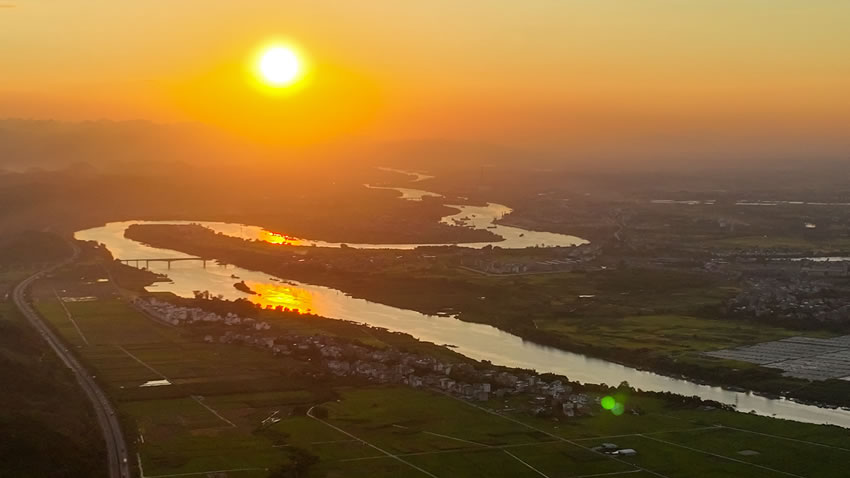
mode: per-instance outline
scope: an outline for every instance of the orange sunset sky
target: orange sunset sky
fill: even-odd
[[[686,138],[697,136],[768,152],[778,142],[804,150],[811,145],[843,152],[850,121],[850,2],[834,0],[435,0],[423,1],[369,0],[356,1],[216,0],[0,0],[0,117],[66,119],[146,119],[158,122],[201,122],[253,141],[310,145],[352,137],[381,141],[439,138],[547,148],[585,148],[608,141],[641,144],[642,138]],[[304,79],[286,92],[273,94],[255,85],[249,69],[258,49],[276,40],[295,45],[306,69]]]

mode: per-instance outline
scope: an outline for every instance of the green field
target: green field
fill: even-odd
[[[73,281],[56,278],[38,283],[34,290],[37,308],[71,345],[116,402],[130,442],[136,448],[144,475],[151,476],[229,470],[235,476],[266,477],[268,470],[289,462],[288,453],[274,447],[274,440],[257,432],[259,425],[274,409],[288,413],[294,406],[319,399],[301,383],[286,376],[299,365],[250,348],[223,344],[205,344],[197,337],[182,330],[157,324],[131,307],[111,284],[105,283],[95,288],[90,284],[75,289]],[[94,301],[60,303],[53,290],[64,290],[64,297],[97,297]],[[146,381],[167,379],[173,385],[156,387],[139,387]]]
[[[717,410],[683,410],[670,407],[661,400],[644,397],[631,398],[646,414],[616,416],[606,413],[559,422],[499,410],[500,403],[470,404],[440,394],[395,387],[375,387],[341,390],[342,400],[325,405],[329,417],[323,420],[295,416],[274,426],[288,436],[288,441],[321,457],[321,469],[333,476],[384,476],[407,469],[404,476],[529,476],[574,477],[603,474],[680,477],[796,476],[819,477],[844,476],[840,463],[850,457],[850,449],[830,443],[850,436],[847,431],[829,427],[799,424]],[[606,442],[637,450],[637,456],[617,457],[596,452],[591,449]],[[740,455],[745,449],[758,455]]]
[[[204,327],[170,327],[155,322],[131,308],[113,284],[80,279],[81,268],[38,282],[33,292],[38,308],[90,368],[115,402],[144,476],[202,476],[219,471],[235,477],[267,477],[276,468],[314,457],[300,475],[279,473],[275,476],[344,477],[557,477],[622,476],[684,478],[756,476],[843,477],[841,463],[850,457],[850,448],[843,445],[850,437],[850,431],[832,427],[808,425],[724,411],[682,407],[661,399],[638,395],[627,398],[630,405],[642,413],[615,416],[598,408],[593,416],[555,419],[530,416],[523,405],[530,397],[519,396],[482,403],[469,403],[440,393],[397,386],[355,386],[309,380],[294,374],[305,364],[245,346],[203,343]],[[747,328],[728,329],[707,319],[670,315],[628,317],[621,322],[633,334],[643,334],[653,348],[668,343],[672,351],[681,338],[675,335],[722,328],[699,338],[706,348],[734,333],[745,339],[756,332]],[[395,334],[386,334],[345,323],[311,317],[283,319],[268,312],[261,312],[277,328],[309,333],[348,336],[376,346],[432,347]],[[592,450],[606,441],[637,450],[637,456],[615,456]],[[92,301],[60,303],[55,290],[65,297],[96,297]],[[172,386],[139,387],[147,381],[167,379]],[[604,336],[609,323],[601,322],[593,333]],[[806,460],[790,459],[797,453]],[[745,449],[758,454],[741,455]]]
[[[741,248],[748,249],[767,248],[786,249],[812,253],[821,252],[825,253],[847,251],[850,247],[850,240],[843,238],[833,238],[826,240],[815,241],[809,238],[787,235],[789,236],[777,235],[767,235],[763,236],[747,236],[719,239],[706,242],[705,245],[714,248]]]
[[[604,344],[610,347],[635,350],[646,349],[656,354],[677,355],[685,353],[712,350],[743,344],[762,342],[802,335],[828,336],[826,333],[804,333],[783,328],[751,323],[709,319],[682,315],[639,315],[616,318],[584,320],[579,323],[567,320],[549,319],[538,320],[534,322],[538,328],[556,335],[563,335],[578,343],[589,345],[599,345]]]

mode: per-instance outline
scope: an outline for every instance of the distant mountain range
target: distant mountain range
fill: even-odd
[[[226,138],[218,131],[200,124],[160,124],[142,120],[126,121],[103,120],[78,122],[20,119],[0,119],[0,170],[14,171],[70,169],[81,172],[129,171],[180,164],[198,166],[215,165],[223,162],[240,163],[254,155],[271,159],[296,156],[312,160],[351,160],[363,165],[392,165],[425,167],[461,161],[467,165],[511,162],[520,157],[526,161],[551,159],[526,151],[490,144],[445,140],[416,140],[372,143],[358,141],[324,144],[311,150],[287,151],[282,149],[273,151],[256,148],[248,143]]]
[[[215,136],[199,125],[189,124],[162,125],[144,121],[105,121],[66,122],[47,120],[3,119],[0,123],[0,169],[16,171],[65,169],[103,171],[150,168],[152,164],[167,164],[209,159],[219,159],[221,155],[220,141],[208,141]]]
[[[785,144],[780,139],[770,148],[755,148],[746,141],[738,143],[709,136],[703,137],[635,138],[631,141],[601,141],[592,145],[563,145],[511,146],[493,143],[434,138],[388,141],[374,141],[352,138],[296,149],[265,147],[232,137],[221,131],[198,123],[160,124],[142,120],[124,121],[103,120],[76,122],[22,119],[0,119],[0,171],[57,170],[69,169],[80,172],[131,172],[186,165],[195,167],[242,166],[252,159],[267,160],[267,166],[320,165],[326,162],[355,164],[359,167],[388,166],[435,171],[460,166],[465,167],[508,166],[512,168],[589,170],[593,171],[668,169],[672,170],[760,168],[766,165],[792,165],[822,163],[846,164],[850,144],[845,141],[825,141],[807,148]]]

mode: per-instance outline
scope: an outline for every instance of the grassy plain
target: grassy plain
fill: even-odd
[[[636,350],[643,349],[674,356],[697,351],[714,350],[734,345],[761,342],[801,335],[827,336],[827,333],[812,333],[802,334],[798,331],[752,323],[717,320],[681,315],[638,315],[607,319],[589,319],[576,324],[556,319],[534,321],[537,328],[559,335],[567,336],[580,343]]]
[[[785,249],[811,253],[826,253],[850,250],[850,239],[844,238],[833,238],[826,240],[816,240],[812,238],[795,235],[765,235],[761,236],[745,236],[716,239],[703,243],[708,247],[724,249],[725,248],[756,249],[765,248]]]
[[[532,417],[496,400],[481,404],[471,404],[436,393],[395,387],[372,387],[340,390],[341,400],[323,405],[329,416],[321,421],[303,417],[287,418],[273,427],[288,435],[288,441],[321,457],[320,469],[330,476],[361,476],[358,470],[382,477],[407,467],[406,476],[527,476],[576,477],[603,474],[640,476],[693,477],[788,476],[843,477],[842,460],[847,460],[850,449],[836,444],[850,435],[847,431],[831,427],[800,424],[720,410],[678,408],[662,400],[643,396],[629,397],[630,405],[641,408],[643,414],[615,416],[601,411],[591,417],[556,420]],[[605,442],[638,451],[635,457],[618,457],[591,450]],[[755,456],[739,454],[744,450],[755,452]]]
[[[233,476],[264,477],[274,468],[289,462],[288,453],[274,447],[272,439],[256,433],[261,422],[274,410],[288,411],[296,404],[318,400],[305,384],[288,377],[298,365],[249,348],[223,344],[206,344],[198,337],[177,328],[160,325],[131,307],[110,282],[95,283],[90,276],[80,281],[72,277],[97,270],[83,267],[38,283],[33,291],[38,309],[74,348],[115,401],[131,443],[136,448],[144,475],[149,476],[228,470]],[[167,379],[172,386],[141,387],[145,382]],[[89,297],[95,300],[73,302],[78,297]]]
[[[97,282],[95,270],[84,264],[38,283],[33,292],[37,306],[92,370],[118,406],[127,434],[138,455],[144,476],[202,476],[223,470],[233,477],[264,477],[302,453],[319,459],[306,473],[311,477],[550,477],[627,476],[684,477],[791,476],[823,477],[842,476],[841,461],[850,458],[850,449],[842,445],[850,436],[850,430],[788,422],[725,411],[681,407],[673,402],[646,396],[629,396],[628,405],[642,412],[617,417],[598,408],[594,416],[566,419],[535,417],[522,410],[526,396],[471,404],[436,392],[393,386],[355,386],[304,379],[292,373],[304,364],[243,346],[203,343],[204,329],[169,327],[153,321],[131,308],[111,282]],[[379,347],[411,340],[332,320],[305,317],[277,322],[274,327],[305,333],[326,333],[358,337]],[[591,450],[605,441],[638,450],[635,457],[618,457]],[[662,329],[675,319],[667,316],[634,317],[634,328],[647,320]],[[147,380],[169,379],[171,386],[139,387]],[[801,451],[809,464],[806,469],[787,457]],[[77,303],[67,298],[86,296],[96,299]],[[755,450],[759,455],[739,455],[742,450]],[[263,422],[270,417],[281,418],[278,423]],[[66,299],[63,307],[53,290]]]

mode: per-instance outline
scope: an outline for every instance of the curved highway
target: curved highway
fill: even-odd
[[[110,478],[131,478],[126,444],[122,434],[119,421],[112,406],[101,388],[50,327],[46,325],[30,303],[26,300],[26,290],[37,280],[45,274],[64,266],[76,260],[79,254],[79,249],[76,244],[70,243],[73,250],[72,256],[60,263],[43,270],[25,279],[14,288],[12,297],[15,304],[20,311],[31,323],[65,364],[74,374],[79,384],[93,405],[100,426],[103,432],[107,449],[109,474]]]

